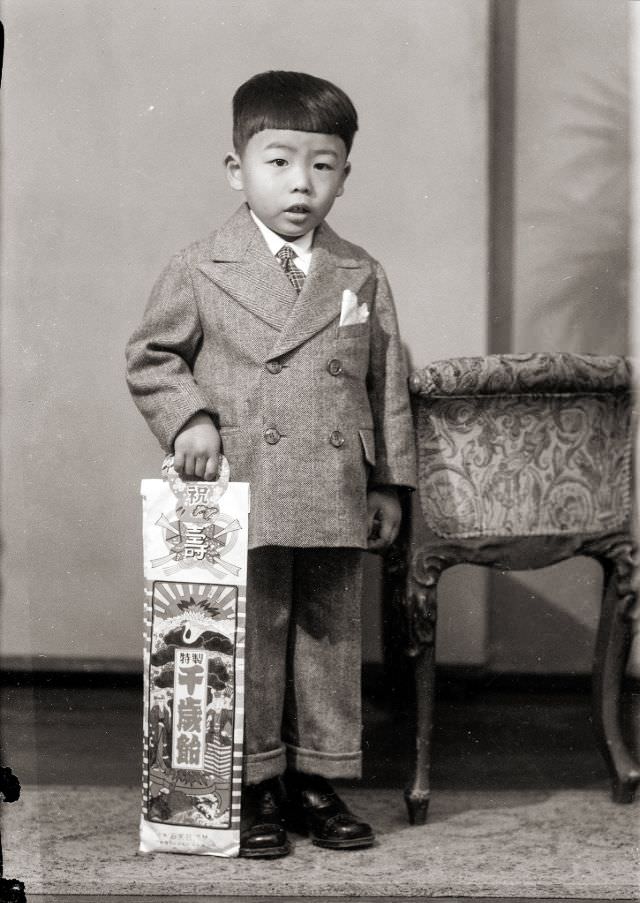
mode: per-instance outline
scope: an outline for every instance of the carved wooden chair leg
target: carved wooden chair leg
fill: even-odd
[[[594,724],[598,741],[612,780],[612,798],[617,803],[629,803],[633,801],[636,789],[640,781],[640,766],[629,750],[623,736],[621,722],[622,692],[625,671],[631,640],[631,628],[629,615],[634,599],[631,583],[632,569],[631,555],[632,549],[630,542],[620,542],[608,550],[604,550],[597,556],[605,570],[603,600],[597,636],[593,675],[593,702]]]
[[[409,652],[413,656],[416,699],[416,758],[412,784],[404,791],[410,824],[424,824],[427,817],[430,794],[431,740],[435,691],[435,653],[438,583],[443,570],[453,562],[444,557],[427,554],[424,549],[420,549],[412,556],[408,580],[408,618],[411,641]]]
[[[431,738],[433,719],[433,703],[435,680],[435,649],[433,644],[422,649],[414,661],[416,688],[416,752],[415,769],[412,784],[404,791],[410,825],[426,824],[430,795]]]

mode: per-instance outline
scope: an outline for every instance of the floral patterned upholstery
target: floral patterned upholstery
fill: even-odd
[[[428,527],[445,540],[487,536],[588,535],[618,530],[629,520],[631,500],[629,365],[623,358],[556,353],[552,354],[503,355],[438,361],[411,375],[418,449],[420,502]]]
[[[627,359],[616,356],[601,356],[563,352],[547,353],[507,354],[478,357],[464,357],[434,362],[411,375],[411,391],[424,397],[445,396],[490,395],[581,392],[611,392],[628,389],[630,385],[630,368]]]

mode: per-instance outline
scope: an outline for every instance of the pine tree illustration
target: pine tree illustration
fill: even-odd
[[[195,615],[204,615],[208,617],[215,617],[221,612],[218,606],[209,602],[209,600],[196,600],[190,596],[188,600],[181,600],[178,604],[178,608],[184,612]]]

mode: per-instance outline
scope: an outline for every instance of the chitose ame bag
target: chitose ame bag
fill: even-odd
[[[163,468],[164,478],[142,480],[145,595],[143,800],[140,833],[140,852],[192,853],[230,857],[238,854],[239,844],[244,685],[244,651],[249,484],[229,482],[229,466],[223,457],[218,482],[184,482],[178,477],[168,458]]]

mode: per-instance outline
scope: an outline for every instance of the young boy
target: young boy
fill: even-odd
[[[354,105],[340,89],[325,80],[297,72],[265,72],[248,80],[234,95],[234,150],[224,160],[230,188],[244,192],[245,202],[223,227],[174,258],[155,285],[142,324],[128,343],[128,383],[134,399],[163,448],[175,454],[175,466],[185,479],[215,479],[221,449],[230,462],[232,479],[250,482],[252,499],[247,599],[245,750],[242,809],[241,856],[271,858],[289,853],[286,825],[310,834],[314,843],[332,849],[362,848],[374,843],[372,828],[349,811],[328,781],[360,776],[360,607],[363,549],[382,550],[396,537],[401,515],[398,492],[415,484],[414,446],[404,362],[391,295],[382,268],[364,250],[339,238],[324,222],[336,198],[342,195],[350,167],[348,156],[358,124]]]

